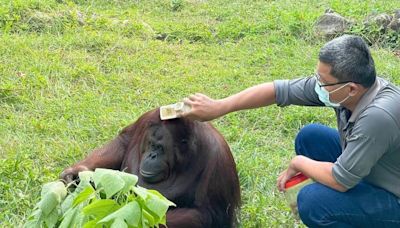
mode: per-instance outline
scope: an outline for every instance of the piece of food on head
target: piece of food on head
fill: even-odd
[[[160,108],[160,116],[161,120],[165,120],[179,118],[181,114],[187,112],[191,110],[191,106],[182,102],[178,102],[178,103],[162,106]]]

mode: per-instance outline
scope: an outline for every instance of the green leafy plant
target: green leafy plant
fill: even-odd
[[[375,45],[387,48],[395,49],[399,49],[400,39],[400,33],[390,29],[386,29],[381,26],[374,24],[367,26],[363,24],[356,24],[351,27],[350,28],[347,33],[356,35],[361,36],[371,45]]]
[[[170,206],[175,206],[175,204],[168,200],[158,192],[154,190],[149,190],[139,186],[135,186],[138,180],[137,176],[123,172],[106,169],[97,169],[94,171],[84,171],[79,173],[80,184],[73,182],[66,187],[62,181],[57,181],[44,184],[41,193],[41,200],[37,203],[33,212],[24,227],[83,227],[87,228],[96,227],[157,227],[161,224],[166,225],[166,212]],[[73,191],[68,191],[72,186],[77,186]]]

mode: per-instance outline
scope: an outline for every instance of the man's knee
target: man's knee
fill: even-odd
[[[321,124],[310,124],[303,127],[299,132],[296,137],[295,142],[295,150],[297,155],[303,155],[308,157],[314,160],[321,161],[325,161],[334,162],[341,153],[341,149],[339,135],[337,130],[331,128]]]
[[[319,132],[322,126],[325,126],[323,125],[313,123],[315,124],[310,124],[306,125],[302,128],[301,128],[296,137],[295,141],[298,143],[306,141],[307,143],[308,139],[315,139],[315,136],[321,133],[319,133]]]
[[[315,141],[318,137],[319,132],[321,128],[324,125],[318,124],[308,124],[301,128],[297,135],[295,139],[295,148],[296,154],[301,155],[309,155],[310,151],[309,151],[315,142]]]
[[[323,196],[324,192],[324,186],[318,183],[314,183],[306,186],[301,189],[299,193],[297,198],[298,212],[300,217],[304,224],[310,227],[318,227],[325,222],[323,220],[326,216],[326,212],[324,203],[325,201]]]

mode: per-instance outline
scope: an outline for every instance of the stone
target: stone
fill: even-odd
[[[329,10],[325,14],[320,17],[316,23],[315,28],[316,33],[320,35],[329,36],[330,36],[342,33],[348,28],[351,23],[351,22],[342,16],[335,12],[331,13],[333,11]]]
[[[399,32],[400,30],[400,18],[393,18],[393,20],[388,24],[388,28],[397,32]]]
[[[394,18],[399,19],[400,19],[400,9],[396,9],[394,12]]]
[[[384,13],[380,13],[382,14],[374,14],[367,16],[367,17],[364,22],[365,25],[368,26],[376,25],[385,29],[387,28],[389,24],[392,20],[393,17],[391,15]]]

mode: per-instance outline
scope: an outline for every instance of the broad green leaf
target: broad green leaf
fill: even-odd
[[[95,192],[95,191],[91,185],[88,185],[85,189],[76,196],[74,202],[73,200],[73,205],[74,207],[79,204],[93,197],[90,196],[93,196]]]
[[[54,185],[54,191],[57,195],[58,198],[57,199],[60,204],[65,198],[67,194],[67,190],[64,184],[65,183],[59,182],[55,184]]]
[[[78,208],[74,207],[76,208],[70,208],[64,215],[64,217],[62,221],[59,226],[59,228],[67,228],[74,227],[74,218],[75,218],[78,211]]]
[[[37,220],[30,220],[32,221],[27,221],[29,222],[25,223],[23,227],[26,228],[41,228],[41,226],[38,222]]]
[[[46,183],[43,187],[41,193],[42,198],[40,202],[38,204],[38,208],[43,212],[44,218],[47,218],[52,211],[60,204],[65,197],[67,193],[65,186],[61,181],[58,181],[54,182]],[[51,218],[49,218],[49,223],[51,223]]]
[[[166,215],[165,215],[160,219],[159,224],[166,225]]]
[[[120,207],[114,200],[108,199],[101,199],[93,202],[83,208],[83,213],[87,216],[93,216],[97,219],[100,219],[106,216],[119,209]]]
[[[65,197],[67,193],[66,188],[63,182],[59,181],[54,181],[56,182],[50,182],[43,185],[41,193],[41,197],[43,197],[50,192],[54,192],[58,195],[60,196],[60,202]]]
[[[141,216],[141,208],[138,202],[134,201],[127,204],[126,206],[129,207],[129,215],[128,213],[125,217],[125,221],[128,222],[126,223],[132,226],[136,226],[139,224]]]
[[[54,182],[48,182],[50,183],[46,183],[42,186],[41,193],[41,197],[43,197],[50,191],[51,191],[52,188],[54,184]]]
[[[98,190],[101,184],[101,180],[103,176],[103,175],[108,174],[113,175],[111,176],[116,176],[119,171],[108,169],[98,168],[94,170],[93,177],[93,182],[94,180],[96,190]]]
[[[173,203],[173,202],[169,200],[159,192],[155,190],[148,190],[148,193],[157,197],[163,201],[169,206],[173,206],[176,207],[175,203]]]
[[[120,191],[124,192],[128,191],[133,185],[134,187],[138,180],[138,177],[135,175],[128,173],[123,172],[119,172],[118,175],[123,179],[125,184],[122,190]]]
[[[145,201],[147,209],[156,215],[158,220],[162,218],[163,216],[167,211],[169,206],[163,201],[161,200],[157,197],[150,197]]]
[[[78,185],[73,193],[73,194],[77,194],[76,195],[83,191],[88,186],[92,186],[91,183],[94,171],[83,171],[78,174],[80,179],[80,181]]]
[[[39,218],[41,218],[42,211],[38,208],[33,211],[33,212],[28,218],[28,222],[24,224],[24,228],[41,228],[42,226],[43,221]]]
[[[80,173],[79,171],[78,177],[79,175],[80,182],[85,182],[89,183],[92,180],[94,173],[93,171],[81,171]]]
[[[101,178],[100,182],[99,183],[100,185],[103,189],[106,194],[106,198],[110,198],[115,194],[121,190],[124,186],[125,185],[123,179],[120,177],[116,175],[108,174],[104,174]]]
[[[138,179],[138,177],[132,174],[127,173],[115,170],[107,169],[97,168],[94,173],[93,176],[93,180],[95,184],[96,189],[103,188],[106,194],[106,198],[109,198],[117,192],[119,191],[122,192],[126,192],[137,183]]]
[[[92,220],[90,221],[88,221],[88,222],[84,224],[83,228],[92,228],[99,227],[96,225],[96,221]]]
[[[175,206],[175,204],[170,201],[163,196],[157,191],[153,190],[148,190],[148,196],[145,202],[145,205],[148,210],[155,215],[157,219],[159,222],[166,213],[170,205],[171,206]]]
[[[42,199],[41,200],[38,204],[39,209],[43,211],[44,215],[47,216],[50,212],[54,210],[58,204],[60,204],[65,197],[67,193],[65,186],[61,181],[57,181],[55,182],[51,182],[44,184],[42,188],[41,195]]]
[[[39,203],[39,208],[43,213],[45,217],[49,215],[56,207],[59,203],[58,201],[58,197],[56,193],[50,191],[43,196],[41,201]]]
[[[81,204],[76,207],[76,208],[78,212],[73,219],[74,228],[75,227],[80,228],[78,227],[83,227],[85,223],[89,220],[89,216],[84,215],[82,211],[83,209],[83,205]]]
[[[78,193],[73,192],[71,193],[69,193],[62,203],[61,205],[61,209],[63,214],[67,212],[72,206],[72,204],[77,194]]]
[[[147,192],[148,190],[139,186],[135,187],[134,186],[133,190],[139,197],[145,200],[147,197]]]
[[[144,222],[143,226],[146,227],[154,227],[152,226],[156,225],[154,217],[148,212],[144,209],[142,211],[142,221]]]
[[[59,217],[58,209],[56,208],[54,208],[49,214],[44,217],[45,224],[50,228],[55,227],[56,224],[60,216]]]
[[[120,219],[125,220],[128,225],[132,226],[137,227],[140,221],[141,215],[141,208],[137,201],[133,201],[120,208],[120,209],[109,215],[105,217],[97,223],[103,223],[108,222],[114,220]]]
[[[124,221],[123,219],[115,219],[111,226],[111,228],[128,228],[128,226]]]

